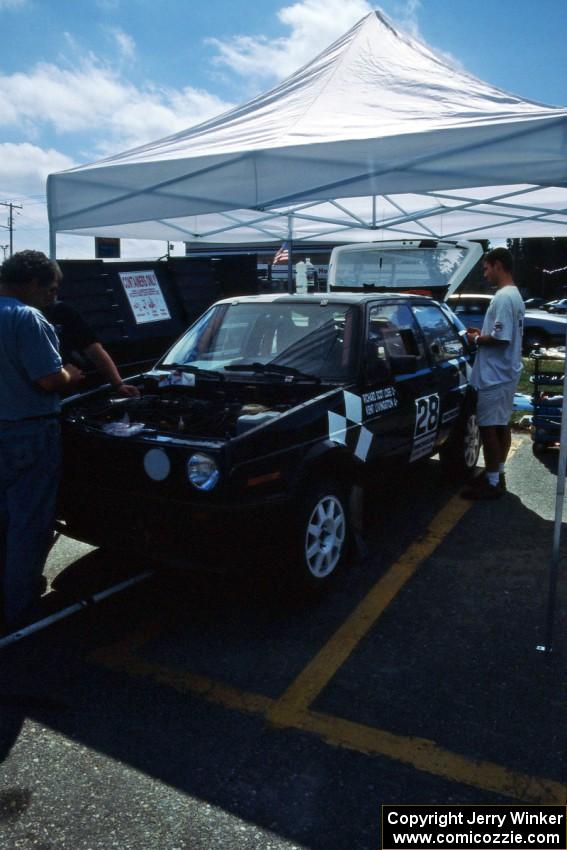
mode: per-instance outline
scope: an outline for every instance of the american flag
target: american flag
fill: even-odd
[[[289,256],[288,247],[288,243],[284,242],[281,246],[276,252],[272,261],[272,264],[277,264],[281,263],[288,262]]]

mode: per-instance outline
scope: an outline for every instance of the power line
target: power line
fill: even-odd
[[[0,206],[5,206],[9,208],[9,213],[8,224],[7,228],[9,231],[9,256],[12,256],[13,252],[13,231],[14,227],[13,222],[13,213],[14,209],[24,209],[21,205],[14,204],[13,202],[0,202]]]
[[[27,199],[21,199],[23,203],[24,201],[26,205],[27,206],[45,206],[47,205],[46,201],[34,200],[30,200],[26,198]]]

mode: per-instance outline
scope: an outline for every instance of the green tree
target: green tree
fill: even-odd
[[[519,287],[527,289],[532,294],[549,299],[562,294],[562,288],[567,285],[567,237],[557,237],[553,238],[534,238],[512,239],[507,240],[509,248],[514,256],[515,268],[515,280]]]

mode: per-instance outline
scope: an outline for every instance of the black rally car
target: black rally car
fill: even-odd
[[[69,535],[94,544],[136,551],[168,563],[194,563],[221,550],[233,553],[257,544],[262,536],[277,540],[292,555],[284,561],[299,583],[323,586],[343,563],[348,546],[353,491],[388,466],[399,467],[440,451],[442,461],[462,474],[475,468],[479,450],[479,437],[467,375],[469,357],[463,327],[449,309],[424,296],[371,293],[361,294],[269,295],[228,299],[216,303],[188,330],[152,370],[132,380],[142,390],[140,399],[115,398],[107,388],[68,400],[64,413],[64,466],[60,513]]]

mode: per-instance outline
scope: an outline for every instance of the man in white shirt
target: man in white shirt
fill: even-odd
[[[475,328],[467,329],[468,341],[477,346],[477,352],[471,375],[471,384],[478,392],[477,409],[477,419],[480,430],[485,462],[485,474],[478,477],[472,485],[463,492],[463,497],[471,499],[495,499],[500,497],[505,489],[504,467],[511,443],[511,434],[509,422],[513,407],[514,396],[522,367],[522,337],[525,308],[523,300],[513,280],[513,262],[511,253],[506,248],[497,248],[486,253],[483,259],[485,279],[498,288],[490,304],[480,332]]]

